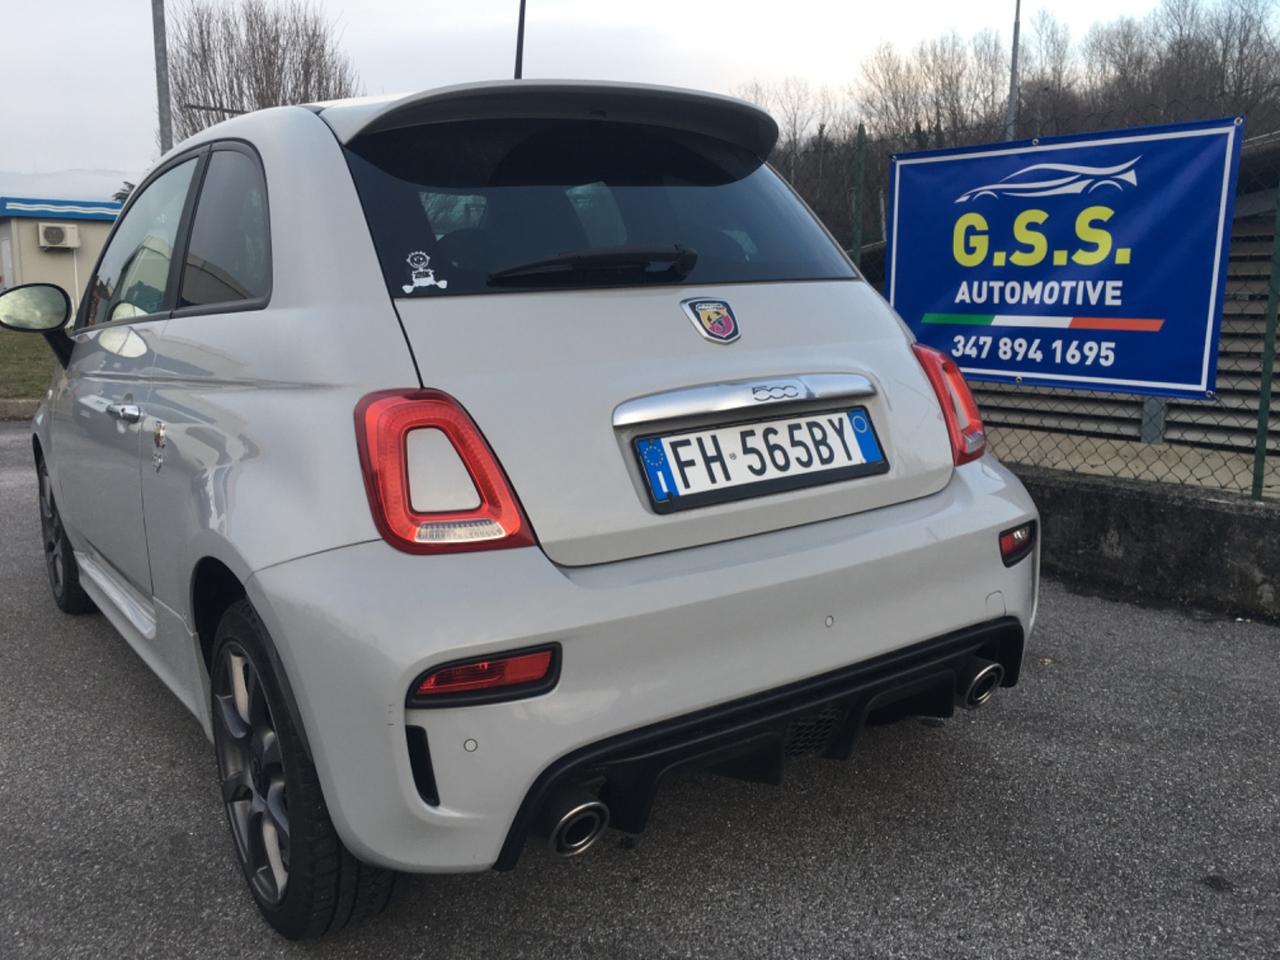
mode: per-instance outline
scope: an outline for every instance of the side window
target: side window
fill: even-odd
[[[86,323],[95,324],[158,313],[162,310],[175,240],[197,159],[193,157],[168,171],[151,183],[139,196],[121,222],[103,256],[90,292]]]
[[[271,289],[271,264],[266,189],[258,162],[244,153],[232,150],[215,150],[211,156],[194,216],[178,301],[178,307],[204,306],[265,298]]]

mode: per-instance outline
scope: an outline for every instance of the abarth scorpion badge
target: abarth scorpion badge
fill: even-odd
[[[740,337],[739,326],[729,304],[725,301],[696,298],[682,301],[682,306],[695,328],[707,340],[719,343],[731,343]]]

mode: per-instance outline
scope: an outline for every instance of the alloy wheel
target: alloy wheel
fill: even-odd
[[[213,723],[223,798],[237,853],[255,894],[264,904],[277,905],[284,899],[289,875],[290,834],[285,775],[281,746],[261,676],[241,645],[231,640],[222,645],[213,682]]]

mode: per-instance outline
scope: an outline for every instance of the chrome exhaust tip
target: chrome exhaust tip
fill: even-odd
[[[1001,664],[976,657],[971,657],[962,670],[958,678],[956,698],[957,705],[965,709],[975,709],[987,703],[994,695],[1004,679],[1004,669]]]
[[[549,805],[543,818],[541,831],[547,839],[551,849],[560,856],[569,857],[582,854],[596,842],[608,826],[610,817],[608,806],[581,787],[564,791]]]

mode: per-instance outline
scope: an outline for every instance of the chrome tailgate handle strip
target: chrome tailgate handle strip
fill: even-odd
[[[815,401],[852,399],[874,395],[877,389],[867,377],[849,373],[825,373],[777,377],[764,377],[682,388],[635,398],[619,404],[613,412],[612,422],[615,428],[702,415],[735,412]]]

